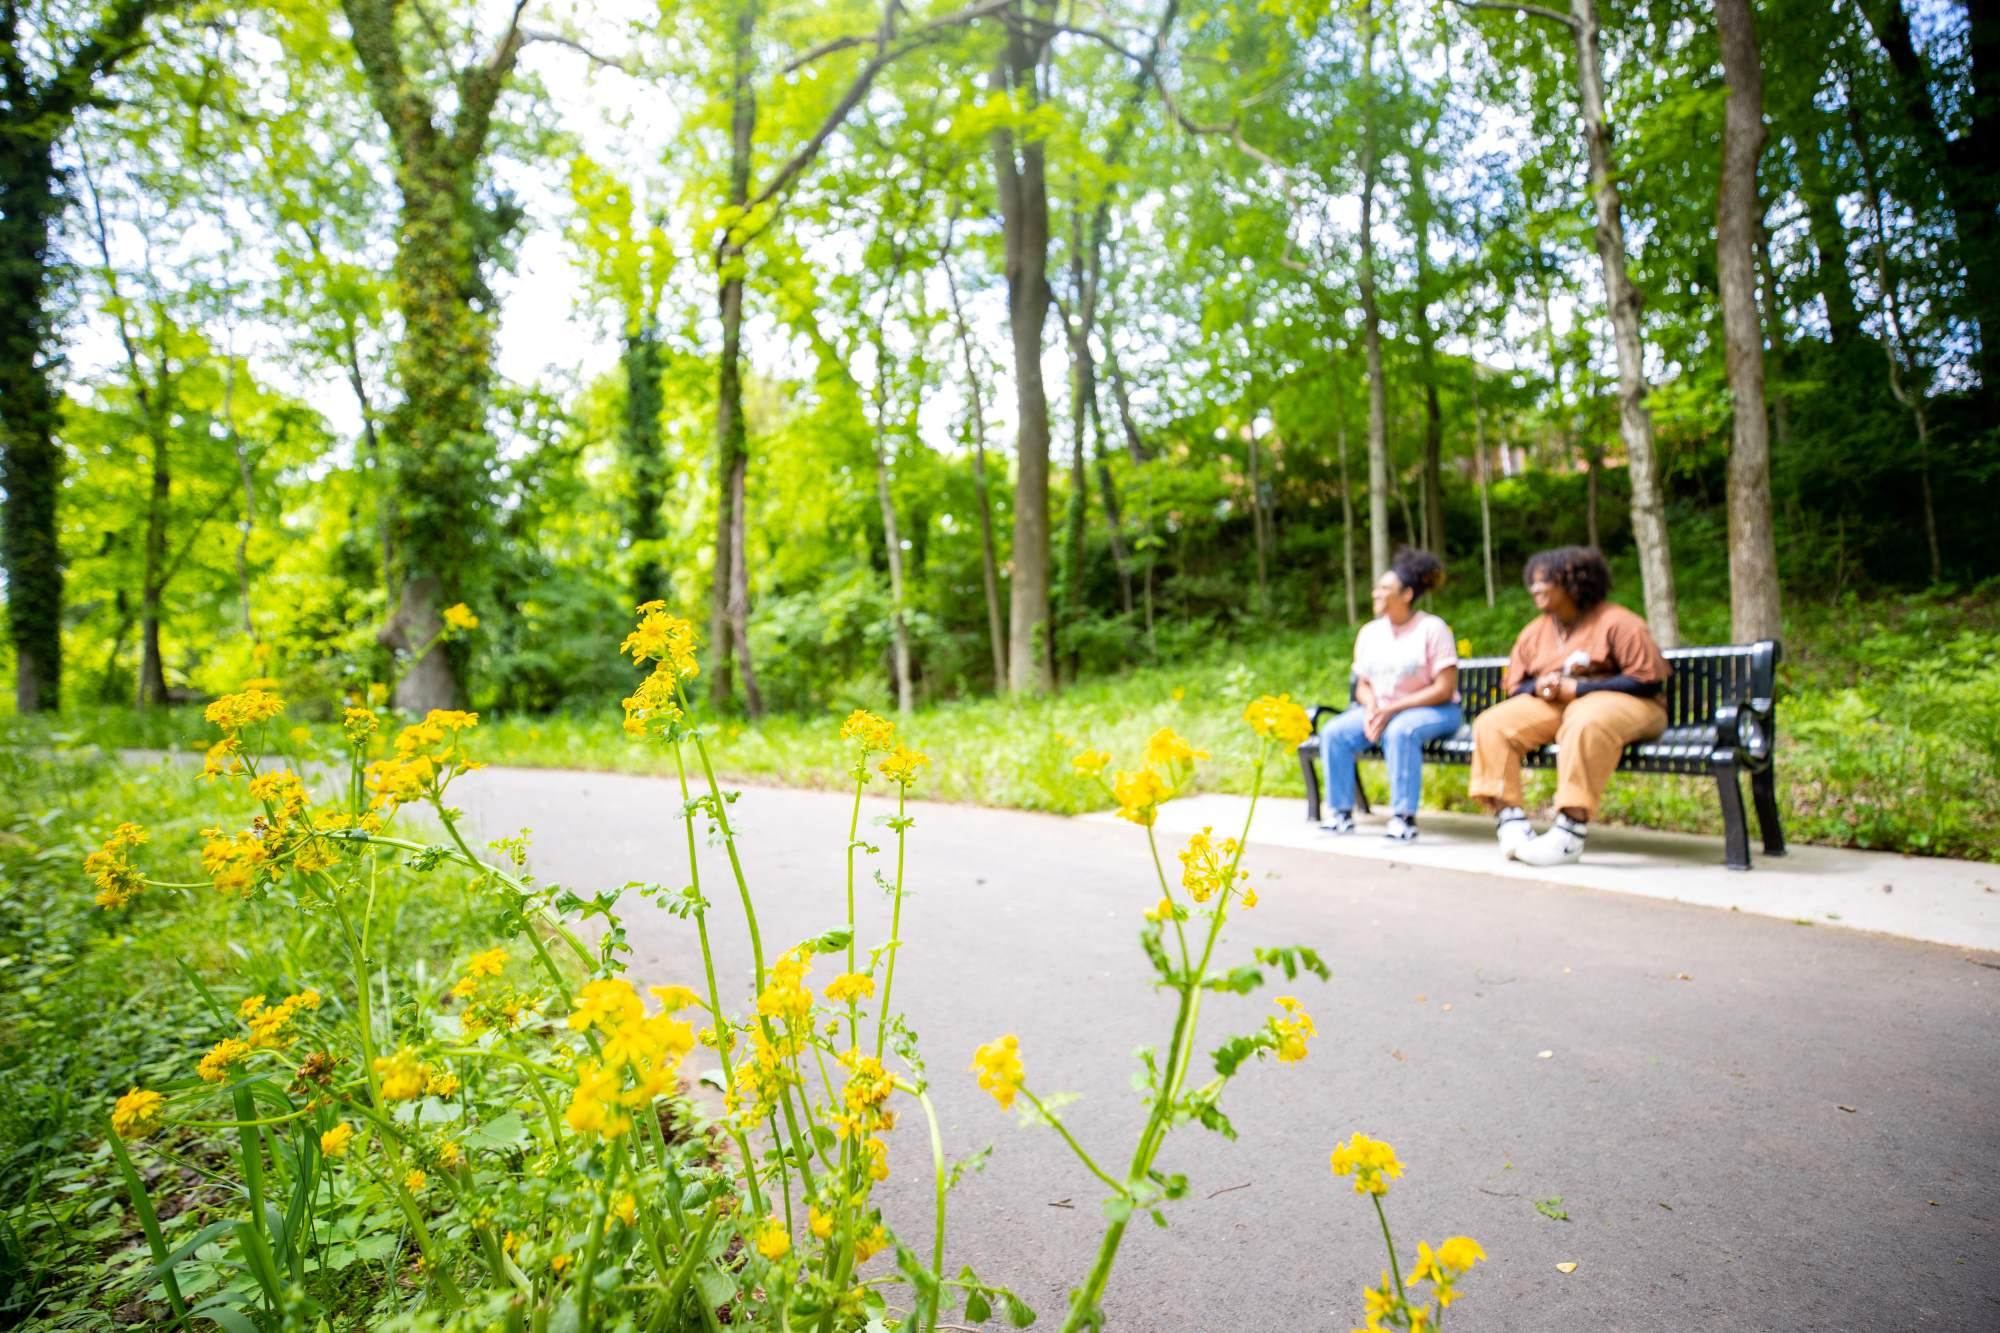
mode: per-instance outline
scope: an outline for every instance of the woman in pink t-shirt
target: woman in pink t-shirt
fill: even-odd
[[[1377,618],[1361,628],[1354,644],[1354,704],[1326,726],[1321,736],[1328,809],[1320,827],[1339,834],[1354,832],[1355,760],[1366,748],[1379,743],[1387,762],[1391,793],[1391,816],[1384,836],[1402,842],[1417,838],[1416,815],[1421,794],[1423,746],[1432,739],[1454,735],[1464,724],[1457,692],[1458,653],[1451,629],[1439,616],[1415,609],[1417,599],[1444,582],[1444,568],[1435,555],[1405,548],[1376,582],[1371,595]]]

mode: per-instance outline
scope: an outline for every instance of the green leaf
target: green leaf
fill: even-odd
[[[1555,1196],[1546,1200],[1535,1201],[1534,1206],[1537,1212],[1551,1220],[1565,1222],[1570,1220],[1568,1214],[1561,1206],[1563,1202],[1563,1196]]]

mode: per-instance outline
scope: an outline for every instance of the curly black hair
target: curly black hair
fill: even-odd
[[[1607,599],[1612,581],[1608,566],[1601,552],[1592,546],[1566,546],[1538,552],[1529,557],[1523,568],[1524,584],[1531,585],[1538,573],[1548,582],[1565,589],[1579,612],[1587,611]]]
[[[1391,562],[1390,571],[1395,574],[1402,586],[1410,591],[1413,603],[1426,592],[1434,590],[1444,584],[1446,576],[1444,566],[1438,557],[1430,552],[1411,548],[1403,548],[1396,553]]]

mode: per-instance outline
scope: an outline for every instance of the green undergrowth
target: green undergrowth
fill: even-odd
[[[1778,777],[1787,837],[1797,841],[2000,861],[2000,590],[1990,586],[1969,593],[1789,606],[1780,684]],[[1170,725],[1213,754],[1201,780],[1210,790],[1247,791],[1248,745],[1231,711],[1261,692],[1289,691],[1306,704],[1342,702],[1354,631],[1343,624],[1305,631],[1241,625],[1186,660],[1076,681],[1049,699],[966,699],[921,708],[904,730],[934,758],[927,786],[939,799],[1068,814],[1109,806],[1101,788],[1074,777],[1069,759],[1088,745],[1130,762],[1153,730]],[[664,771],[661,754],[622,735],[615,700],[591,712],[482,718],[477,748],[495,763],[650,774]],[[838,782],[843,764],[836,723],[852,706],[884,707],[880,697],[831,700],[823,714],[723,723],[727,776],[736,781],[815,787]],[[1720,833],[1720,812],[1710,780],[1621,777],[1613,781],[1602,816],[1606,821],[1658,829]],[[69,731],[109,745],[185,749],[206,745],[208,731],[195,709],[139,714],[127,709],[72,715]],[[1475,597],[1438,607],[1476,656],[1503,656],[1532,610],[1519,587],[1508,586],[1491,609]],[[1727,606],[1716,598],[1690,599],[1682,612],[1688,642],[1727,641]],[[1426,805],[1469,811],[1464,768],[1428,772]],[[1553,791],[1553,774],[1532,774],[1529,797],[1545,802]],[[1367,765],[1363,777],[1374,798],[1386,795],[1379,766]],[[1273,771],[1283,790],[1297,790],[1297,777]]]
[[[35,745],[0,744],[0,1048],[0,1274],[0,1328],[151,1327],[163,1307],[146,1246],[104,1135],[103,1112],[127,1088],[185,1084],[198,1054],[220,1030],[207,1016],[254,993],[280,995],[326,984],[328,960],[340,952],[323,928],[276,897],[252,904],[218,895],[212,888],[150,889],[120,913],[97,909],[83,859],[124,820],[144,822],[147,863],[191,882],[202,880],[201,829],[217,823],[242,826],[256,807],[239,784],[202,783],[195,765],[110,762],[92,746],[57,745],[37,736]],[[379,980],[385,992],[444,975],[450,960],[490,941],[490,923],[458,892],[398,871],[380,877],[376,909],[384,938],[399,941]],[[169,1246],[179,1246],[217,1218],[242,1208],[241,1194],[213,1172],[232,1150],[222,1134],[180,1130],[147,1172]],[[369,1309],[366,1294],[397,1280],[386,1252],[322,1274],[324,1281],[365,1289],[348,1308]],[[181,1267],[186,1296],[241,1277],[220,1259]],[[344,1003],[328,986],[328,1005]]]

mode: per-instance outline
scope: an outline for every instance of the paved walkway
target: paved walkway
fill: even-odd
[[[1305,820],[1303,799],[1288,795],[1260,802],[1250,839],[1260,845],[1293,848],[1371,862],[1576,886],[1750,913],[1817,925],[1832,925],[1981,950],[2000,950],[2000,865],[1817,846],[1795,846],[1784,857],[1769,857],[1754,849],[1750,872],[1734,872],[1723,866],[1721,837],[1605,827],[1592,828],[1585,860],[1573,866],[1541,870],[1501,859],[1496,849],[1490,820],[1483,816],[1424,813],[1417,843],[1391,843],[1379,836],[1383,817],[1362,815],[1357,835],[1331,836]],[[1182,838],[1206,825],[1233,835],[1242,828],[1249,804],[1247,797],[1201,795],[1162,806],[1159,828]],[[1114,822],[1112,813],[1087,817]]]
[[[1220,953],[1234,963],[1256,945],[1307,943],[1333,964],[1334,982],[1294,984],[1322,1033],[1303,1065],[1248,1067],[1226,1099],[1240,1141],[1181,1130],[1161,1163],[1192,1181],[1167,1230],[1133,1228],[1107,1300],[1113,1330],[1347,1330],[1360,1322],[1360,1289],[1383,1265],[1371,1210],[1327,1171],[1327,1151],[1355,1128],[1390,1139],[1409,1168],[1387,1202],[1405,1244],[1469,1233],[1492,1257],[1466,1283],[1451,1323],[1465,1330],[1992,1330],[2000,1326],[2000,956],[1558,883],[1442,869],[1400,850],[1393,860],[1342,859],[1261,831],[1250,861],[1263,904],[1236,919]],[[950,1261],[1020,1290],[1053,1328],[1100,1235],[1100,1188],[1046,1131],[1019,1130],[965,1072],[975,1044],[1017,1032],[1034,1088],[1080,1094],[1065,1116],[1105,1161],[1128,1154],[1142,1116],[1129,1084],[1135,1046],[1165,1043],[1172,1015],[1135,942],[1139,913],[1159,896],[1140,831],[1128,825],[952,806],[916,806],[896,1001],[921,1035],[949,1153],[995,1145],[991,1162],[953,1195]],[[580,889],[687,877],[672,786],[652,778],[489,769],[453,791],[488,836],[534,826],[536,871]],[[770,952],[839,923],[847,803],[835,794],[749,789],[734,808]],[[649,981],[694,981],[700,970],[692,929],[633,898],[625,906],[635,970]],[[884,1207],[905,1236],[929,1234],[929,1151],[916,1116],[895,1133]],[[749,953],[719,853],[703,855],[723,970],[743,995]],[[1270,989],[1250,998],[1213,995],[1203,1011],[1202,1050],[1270,1013]],[[887,934],[885,899],[864,893],[863,939]],[[869,801],[863,815],[887,853],[886,803]],[[1559,1196],[1569,1221],[1549,1221],[1532,1205]],[[1754,891],[1765,869],[1730,881]]]

